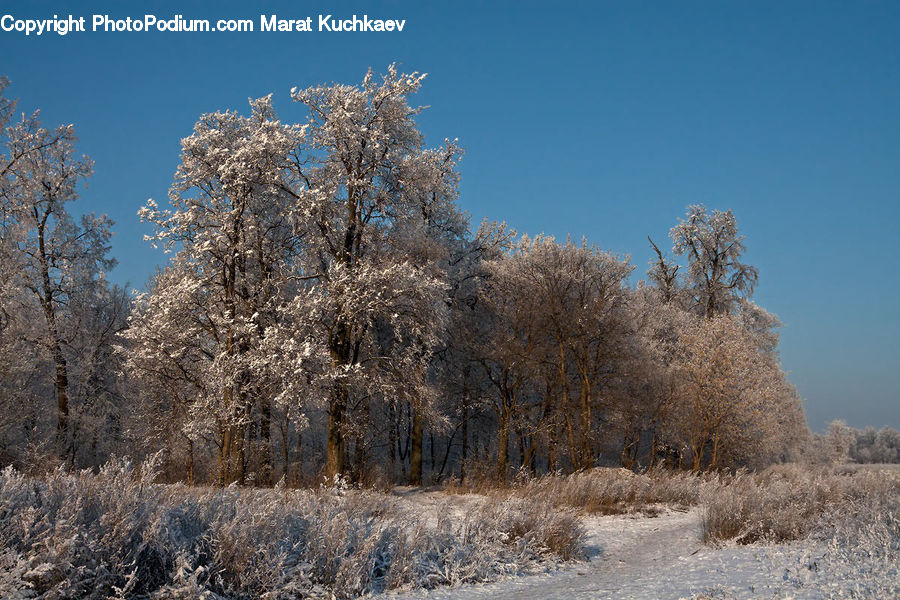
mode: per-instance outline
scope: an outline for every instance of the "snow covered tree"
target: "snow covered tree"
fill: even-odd
[[[631,287],[629,260],[586,243],[516,235],[503,224],[485,224],[473,234],[458,202],[460,148],[456,141],[426,148],[412,100],[425,75],[402,73],[392,64],[382,76],[369,71],[358,85],[321,85],[290,91],[303,114],[302,125],[282,123],[269,96],[250,101],[250,112],[220,111],[202,115],[184,140],[167,208],[151,200],[138,213],[154,229],[147,239],[163,246],[172,258],[133,300],[106,280],[111,223],[104,217],[73,218],[68,209],[94,165],[76,154],[73,127],[43,128],[36,113],[10,125],[16,104],[4,97],[7,80],[0,78],[0,127],[5,148],[0,156],[0,461],[28,465],[27,455],[76,466],[94,466],[118,450],[140,457],[161,450],[167,479],[270,484],[280,475],[295,483],[320,472],[364,482],[384,476],[417,485],[455,471],[504,478],[516,467],[533,473],[616,463],[632,469],[665,453],[667,462],[699,469],[759,465],[786,459],[807,437],[801,401],[778,364],[778,318],[750,300],[759,273],[743,262],[744,244],[732,212],[693,206],[671,232],[676,264],[648,237],[654,254],[646,283]],[[896,434],[852,431],[858,461],[896,456]]]
[[[793,425],[791,412],[800,408],[783,379],[783,374],[773,358],[760,350],[756,339],[731,315],[716,315],[709,318],[696,318],[680,332],[677,343],[677,366],[683,381],[683,396],[682,419],[683,433],[691,451],[693,471],[705,466],[710,469],[720,466],[725,457],[738,464],[776,445],[785,434],[785,428]]]
[[[657,289],[660,296],[660,301],[665,304],[679,300],[681,291],[679,286],[678,273],[680,266],[667,259],[664,254],[653,241],[648,235],[648,240],[657,257],[651,260],[651,267],[647,273],[649,281]]]
[[[219,450],[219,481],[244,480],[249,462],[258,462],[257,482],[271,480],[271,432],[273,409],[291,417],[298,427],[306,423],[305,408],[327,406],[328,415],[326,475],[349,474],[345,439],[353,440],[358,471],[372,442],[369,405],[406,399],[415,406],[416,416],[433,416],[428,370],[430,357],[442,334],[447,310],[445,282],[451,247],[467,234],[467,218],[455,208],[459,148],[453,141],[436,150],[424,149],[407,96],[418,89],[422,76],[399,74],[393,66],[379,84],[370,71],[360,86],[321,86],[292,92],[293,97],[310,111],[306,125],[283,125],[275,116],[270,97],[254,100],[250,117],[223,111],[202,116],[191,136],[182,142],[182,159],[170,197],[172,210],[163,210],[150,200],[140,216],[156,226],[152,239],[177,253],[171,265],[158,277],[150,294],[139,299],[129,336],[130,366],[158,380],[162,371],[182,389],[198,390],[187,412],[195,436],[212,432]]]
[[[623,282],[632,269],[627,261],[583,243],[557,243],[552,237],[540,236],[533,238],[524,236],[511,253],[488,263],[482,300],[487,310],[486,330],[477,334],[482,340],[477,351],[484,368],[495,389],[492,405],[498,421],[498,474],[503,477],[508,463],[508,447],[511,433],[518,433],[522,464],[530,464],[542,437],[551,464],[556,462],[559,428],[568,440],[569,460],[572,467],[584,467],[593,464],[596,433],[594,424],[598,402],[611,378],[617,375],[617,367],[627,334],[626,291]],[[542,371],[547,377],[540,381]]]
[[[629,305],[631,316],[633,355],[627,366],[627,385],[634,388],[625,408],[626,423],[630,422],[630,431],[626,429],[623,444],[623,466],[629,467],[637,461],[642,438],[647,433],[650,437],[647,462],[651,467],[657,464],[658,454],[666,460],[666,447],[672,453],[679,444],[679,429],[677,425],[677,411],[680,395],[679,379],[676,366],[677,344],[680,333],[694,317],[662,289],[640,283],[630,296]]]
[[[426,150],[414,119],[421,109],[410,106],[407,98],[418,90],[425,75],[400,73],[393,64],[380,80],[369,70],[360,86],[328,85],[292,90],[292,98],[309,110],[307,153],[293,165],[296,181],[301,184],[296,196],[310,208],[309,277],[314,278],[318,298],[327,298],[325,311],[311,311],[321,319],[319,325],[329,357],[327,380],[332,380],[328,401],[326,476],[347,473],[345,440],[350,428],[346,413],[361,397],[382,395],[385,390],[357,389],[351,379],[367,362],[384,363],[385,353],[376,351],[370,339],[379,323],[385,323],[396,341],[393,345],[406,364],[404,369],[387,368],[408,384],[393,389],[412,392],[419,412],[429,408],[425,372],[446,303],[437,301],[443,278],[420,252],[440,227],[455,228],[458,217],[452,205],[456,192],[455,164],[460,150],[452,143],[437,151]],[[364,441],[357,436],[357,448]]]
[[[702,205],[693,205],[688,207],[687,217],[670,230],[676,256],[687,256],[688,266],[686,275],[688,287],[694,297],[695,304],[699,311],[707,317],[731,312],[742,295],[751,295],[758,278],[757,268],[740,262],[744,251],[743,237],[738,232],[737,223],[732,210],[708,212]],[[657,251],[661,263],[662,257]]]
[[[483,425],[495,418],[493,409],[483,400],[492,396],[494,387],[485,374],[481,360],[485,356],[481,352],[482,344],[490,334],[487,324],[490,318],[484,299],[487,287],[483,284],[488,279],[492,263],[514,247],[515,232],[508,229],[505,224],[485,221],[470,239],[466,239],[451,251],[448,262],[448,282],[450,286],[450,325],[441,348],[436,353],[435,366],[444,412],[450,420],[451,425],[439,474],[443,472],[456,445],[454,458],[459,470],[460,479],[467,479],[467,466],[478,461],[477,453],[480,441],[496,437],[493,431]],[[393,435],[399,445],[402,436],[398,433]]]
[[[271,398],[255,389],[254,361],[266,360],[258,351],[267,326],[273,323],[274,314],[295,286],[289,276],[305,235],[305,207],[286,191],[291,184],[288,166],[305,134],[303,127],[283,125],[274,114],[270,96],[251,101],[252,113],[247,117],[228,111],[202,115],[192,135],[182,140],[182,158],[170,194],[171,210],[163,210],[151,199],[139,214],[156,228],[150,239],[177,253],[172,264],[158,280],[152,297],[140,300],[129,335],[135,354],[130,363],[150,373],[175,369],[201,391],[190,409],[193,416],[210,418],[216,431],[219,454],[219,482],[245,479],[252,444],[258,444],[260,480],[267,481],[271,474]],[[258,439],[251,439],[251,431],[258,431]]]
[[[4,271],[5,284],[14,291],[9,298],[4,294],[2,312],[7,318],[12,310],[28,314],[36,308],[43,323],[40,329],[40,343],[53,365],[53,386],[56,403],[56,438],[59,454],[71,458],[73,453],[70,425],[70,366],[67,354],[71,308],[77,300],[85,298],[104,285],[101,275],[116,263],[108,257],[111,222],[104,216],[85,215],[78,221],[69,214],[67,205],[78,197],[79,186],[92,173],[92,160],[76,154],[74,128],[69,124],[52,130],[42,127],[36,112],[5,129],[6,152],[0,159],[0,206],[4,262],[14,267]],[[11,104],[0,104],[0,113],[6,120]]]
[[[834,420],[829,424],[828,431],[826,435],[827,446],[830,453],[830,458],[831,462],[838,463],[849,462],[851,454],[855,452],[856,436],[854,430],[850,427],[842,420]]]
[[[867,427],[866,429],[854,431],[856,439],[851,450],[851,457],[858,463],[879,463],[890,464],[900,462],[900,432],[886,426],[876,432],[875,427]]]
[[[112,455],[121,454],[129,424],[127,410],[131,392],[121,374],[122,358],[115,350],[121,333],[126,327],[131,305],[131,296],[126,289],[109,283],[102,272],[92,284],[84,286],[78,294],[68,297],[66,332],[71,396],[74,401],[71,414],[71,441],[74,465],[97,466],[106,462]]]

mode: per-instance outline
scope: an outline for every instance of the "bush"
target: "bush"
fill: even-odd
[[[463,492],[475,491],[494,496],[523,498],[561,508],[571,508],[588,514],[617,514],[631,512],[655,512],[658,505],[663,504],[680,507],[696,506],[701,500],[701,488],[711,481],[718,481],[720,475],[708,474],[700,476],[687,472],[670,471],[659,469],[637,474],[624,468],[596,468],[567,475],[555,473],[535,478],[520,477],[508,486],[496,488],[496,482],[489,485],[482,483],[475,487],[454,485],[447,487],[448,491]]]
[[[56,472],[36,480],[8,468],[0,473],[0,598],[79,598],[138,597],[162,599],[191,598],[349,598],[396,587],[431,587],[489,580],[505,574],[544,569],[558,561],[576,558],[581,553],[582,531],[571,512],[549,510],[542,504],[511,499],[498,504],[476,499],[459,520],[449,518],[447,508],[437,518],[402,509],[393,496],[339,485],[312,490],[224,488],[204,489],[152,484],[150,471],[135,470],[127,460],[107,464],[98,474]]]
[[[830,530],[856,512],[858,503],[866,504],[873,514],[897,512],[900,495],[900,470],[868,468],[852,469],[837,467],[815,467],[790,464],[772,467],[758,474],[743,472],[704,488],[703,513],[704,540],[710,542],[733,540],[739,543],[750,543],[760,540],[779,542],[800,539],[814,532]]]

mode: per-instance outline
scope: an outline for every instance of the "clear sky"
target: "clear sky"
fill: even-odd
[[[369,65],[381,70],[391,62],[430,74],[417,100],[431,107],[419,119],[429,144],[457,136],[468,151],[462,165],[461,203],[476,224],[483,218],[504,220],[522,232],[571,235],[631,256],[641,274],[651,256],[647,234],[660,243],[691,202],[734,211],[747,241],[747,260],[761,270],[756,300],[783,320],[781,358],[805,399],[810,426],[819,431],[834,417],[852,424],[900,427],[900,39],[900,3],[894,2],[471,2],[293,2],[124,3],[1,2],[0,13],[29,18],[107,13],[115,17],[251,18],[258,28],[261,12],[295,19],[324,14],[406,19],[403,33],[91,33],[34,37],[0,31],[0,72],[12,80],[9,96],[21,98],[21,109],[41,108],[46,123],[74,122],[82,150],[96,161],[95,174],[79,203],[82,210],[108,213],[116,222],[114,281],[140,287],[163,257],[144,244],[136,212],[149,196],[164,202],[178,159],[179,143],[202,112],[246,108],[246,98],[271,94],[283,120],[301,120],[303,114],[289,99],[290,88],[326,82],[358,82]]]

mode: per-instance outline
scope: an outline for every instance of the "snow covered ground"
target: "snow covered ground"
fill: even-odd
[[[484,599],[513,600],[654,599],[658,600],[702,598],[723,599],[764,598],[809,599],[846,597],[852,582],[838,581],[818,569],[826,549],[823,544],[811,542],[789,544],[711,547],[701,543],[701,510],[696,508],[688,511],[663,509],[658,516],[634,515],[595,516],[585,517],[587,561],[542,574],[510,578],[484,585],[468,585],[424,591],[385,593],[380,598],[396,600]],[[426,494],[422,501],[427,505],[434,503]],[[875,597],[864,594],[856,597]]]

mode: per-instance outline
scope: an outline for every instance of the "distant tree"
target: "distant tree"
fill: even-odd
[[[870,462],[887,463],[893,464],[900,463],[900,432],[892,428],[884,427],[877,431],[871,453],[869,458]],[[858,448],[860,443],[857,443]]]
[[[884,427],[876,431],[874,427],[869,426],[861,430],[847,426],[841,421],[835,421],[829,426],[829,430],[825,437],[834,457],[839,461],[851,460],[858,463],[883,463],[888,464],[900,462],[900,432],[888,427]]]
[[[849,462],[851,455],[855,450],[856,436],[855,431],[842,420],[834,420],[829,425],[826,437],[827,449],[830,454],[830,458],[831,462],[838,463]]]

